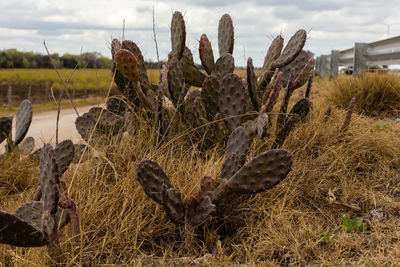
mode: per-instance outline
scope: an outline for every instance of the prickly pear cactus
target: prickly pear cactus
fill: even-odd
[[[16,118],[16,129],[15,134],[14,145],[18,145],[23,139],[28,131],[32,120],[32,103],[28,100],[24,100],[19,106]]]
[[[182,15],[179,11],[177,11],[173,13],[173,14],[171,22],[171,45],[172,51],[176,58],[179,59],[181,58],[185,48],[186,35],[186,31],[185,22]]]
[[[208,39],[206,34],[202,34],[199,43],[199,53],[201,62],[206,71],[209,76],[212,72],[214,67],[215,62],[214,61],[214,57],[212,47],[210,42]]]
[[[227,53],[232,54],[233,54],[234,44],[234,30],[233,23],[231,18],[228,14],[224,14],[221,18],[219,22],[218,29],[218,43],[219,53],[220,57]]]
[[[289,172],[290,172],[292,164],[292,154],[286,150],[280,149],[274,149],[276,150],[271,150],[261,153],[245,165],[228,180],[228,187],[232,190],[239,193],[255,193],[262,192],[273,187],[286,177]]]

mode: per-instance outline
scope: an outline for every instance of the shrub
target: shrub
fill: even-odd
[[[367,73],[357,76],[352,76],[342,75],[335,79],[332,84],[332,91],[328,99],[340,108],[346,108],[352,97],[356,97],[357,101],[356,103],[355,112],[361,113],[370,116],[395,116],[399,114],[400,106],[400,77],[397,73],[391,72],[386,73],[380,72],[376,72],[372,73]]]

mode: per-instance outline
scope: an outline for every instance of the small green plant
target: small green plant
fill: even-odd
[[[320,237],[323,242],[327,242],[330,241],[331,237],[332,236],[328,233],[323,232],[325,231],[321,231],[320,236]]]
[[[391,126],[385,123],[381,124],[377,124],[376,129],[377,133],[380,133],[382,131],[386,131],[386,130],[390,131],[391,130]]]
[[[342,227],[347,233],[354,232],[370,232],[367,230],[367,226],[360,217],[360,219],[358,219],[354,214],[353,218],[342,217]]]

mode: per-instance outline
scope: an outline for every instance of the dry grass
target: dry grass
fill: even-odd
[[[400,111],[400,74],[393,72],[369,72],[359,76],[341,75],[334,79],[331,89],[330,100],[338,107],[347,107],[352,97],[356,96],[356,112],[371,116],[377,116],[398,115]]]
[[[324,96],[327,92],[326,81],[316,81],[312,94],[313,110],[306,122],[292,132],[283,146],[294,154],[294,164],[288,178],[270,191],[252,196],[242,196],[232,201],[224,216],[205,224],[197,230],[179,228],[169,221],[160,207],[147,197],[136,180],[136,165],[144,158],[150,158],[158,162],[186,197],[198,189],[200,177],[207,175],[217,177],[223,161],[223,149],[218,147],[201,154],[186,136],[181,136],[182,130],[170,134],[169,141],[158,147],[152,146],[152,130],[139,114],[135,119],[137,132],[132,136],[125,136],[120,140],[113,139],[114,152],[110,157],[113,168],[101,157],[90,156],[88,161],[73,164],[63,176],[71,190],[70,195],[78,204],[83,232],[82,248],[91,251],[93,262],[97,264],[161,265],[176,262],[182,257],[196,258],[207,253],[214,255],[208,265],[221,266],[238,264],[255,265],[311,265],[318,266],[363,265],[375,266],[396,265],[400,256],[399,236],[400,214],[400,175],[398,170],[400,163],[400,127],[392,122],[391,127],[377,132],[376,125],[383,122],[355,114],[347,134],[338,134],[345,116],[345,110],[333,109],[331,117],[325,122],[324,114],[327,104]],[[38,165],[25,165],[26,160],[18,161],[14,158],[6,161],[0,171],[0,181],[9,181],[0,185],[1,208],[11,212],[23,202],[32,198],[38,179]],[[25,249],[2,245],[0,249],[0,259],[5,264],[20,266],[47,265],[46,248]],[[363,222],[368,226],[369,233],[352,232],[347,234],[342,228],[341,217],[366,216],[369,210],[381,207],[387,215],[387,219],[380,221],[364,218]],[[65,254],[65,262],[76,265],[79,261],[80,251],[71,251],[70,230],[67,226],[61,246]],[[253,141],[248,159],[260,152],[267,150],[272,141],[272,137]],[[321,240],[321,231],[332,236],[329,241]]]

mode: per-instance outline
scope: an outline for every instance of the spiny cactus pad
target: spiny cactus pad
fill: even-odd
[[[244,126],[239,126],[234,129],[229,137],[226,148],[226,153],[225,157],[229,157],[230,155],[236,153],[242,163],[244,161],[249,149],[249,145],[250,141],[248,136],[247,131]]]
[[[58,190],[59,176],[57,165],[55,152],[50,144],[46,144],[41,148],[40,161],[40,181],[42,196],[44,203],[44,210],[50,214],[53,215],[57,213],[58,202],[59,198]]]
[[[186,83],[192,85],[192,86],[201,87],[206,76],[194,65],[193,57],[191,52],[189,48],[185,47],[184,51],[180,60],[182,64],[183,75]]]
[[[263,68],[262,66],[262,71],[267,71],[272,69],[273,62],[278,59],[281,53],[283,47],[284,41],[284,40],[281,35],[278,35],[272,42],[268,50],[267,54],[264,59]]]
[[[14,145],[18,145],[23,139],[28,131],[32,120],[32,103],[28,100],[24,100],[19,106],[16,118],[16,127],[15,134]]]
[[[112,96],[107,99],[106,105],[106,109],[117,115],[124,116],[126,111],[129,109],[127,102],[118,97]]]
[[[311,107],[311,103],[309,99],[307,98],[300,98],[292,108],[288,116],[290,116],[290,114],[295,114],[299,116],[300,120],[305,120],[305,119],[309,112]]]
[[[34,150],[35,146],[35,141],[33,137],[31,136],[24,138],[22,142],[20,143],[19,148],[20,151],[26,154],[29,154]]]
[[[117,53],[121,46],[120,41],[118,39],[114,38],[111,43],[111,53],[113,61],[116,53]]]
[[[145,159],[147,160],[142,160],[139,164],[137,168],[137,178],[142,187],[146,194],[156,202],[162,206],[163,200],[162,192],[163,188],[163,185],[169,188],[173,187],[170,180],[161,167],[155,162],[151,160]]]
[[[274,77],[273,82],[271,93],[268,95],[268,99],[266,104],[262,106],[261,111],[266,113],[271,112],[277,100],[281,89],[282,89],[283,79],[283,74],[284,73],[280,72]]]
[[[255,157],[230,178],[228,182],[228,187],[234,191],[240,193],[256,193],[265,191],[271,188],[277,184],[287,176],[291,169],[293,155],[289,152],[282,149],[275,149],[264,152]]]
[[[210,42],[208,39],[206,34],[202,34],[199,43],[199,52],[200,58],[202,65],[207,73],[209,76],[212,72],[214,67],[214,57],[212,47]]]
[[[48,244],[49,242],[47,235],[38,229],[14,215],[0,210],[0,243],[6,244],[23,247],[38,247],[43,246]]]
[[[220,177],[223,178],[228,179],[234,175],[242,166],[241,160],[239,156],[235,153],[231,153],[230,155],[226,156],[224,162],[222,166],[221,171]]]
[[[180,191],[178,189],[174,188],[170,188],[164,184],[162,186],[162,203],[163,207],[169,218],[173,222],[176,224],[183,224],[185,220],[185,207],[182,200]]]
[[[168,73],[167,71],[168,87],[169,93],[171,97],[171,100],[175,107],[177,107],[179,103],[183,102],[183,100],[187,92],[187,88],[185,86],[183,72],[183,68],[182,64],[179,60],[174,57],[172,57],[168,62]]]
[[[306,42],[307,34],[305,30],[301,29],[302,30],[299,30],[294,34],[286,45],[281,54],[274,62],[273,65],[276,68],[280,68],[288,64],[294,60],[300,52],[304,46],[305,42]]]
[[[181,58],[185,47],[186,35],[185,21],[184,20],[182,14],[178,11],[177,11],[173,13],[171,24],[171,46],[173,54],[179,59]]]
[[[260,96],[258,95],[257,82],[256,76],[254,70],[253,62],[252,58],[249,57],[247,63],[247,87],[249,96],[251,100],[253,107],[254,105],[255,110],[259,110],[260,104]]]
[[[125,49],[120,49],[115,55],[115,60],[117,68],[122,74],[122,75],[126,78],[135,86],[138,80],[139,80],[138,63],[137,59],[132,52],[129,51]]]
[[[222,78],[228,74],[234,73],[233,72],[235,67],[234,63],[234,59],[232,55],[230,54],[225,54],[219,58],[216,62],[214,66],[214,68],[211,74],[214,75],[216,75],[221,82]]]
[[[221,112],[225,119],[224,121],[229,130],[231,131],[235,128],[241,124],[241,119],[240,115],[244,114],[246,110],[246,106],[248,97],[246,92],[245,85],[241,77],[240,77],[235,74],[228,74],[222,79],[220,87],[218,94],[219,102],[219,108]]]
[[[58,171],[58,177],[61,177],[63,174],[67,169],[72,161],[74,157],[74,145],[72,141],[70,140],[64,140],[57,145],[54,150],[56,158],[56,162]]]
[[[279,131],[276,136],[274,141],[272,145],[271,144],[271,149],[275,149],[281,147],[292,129],[294,129],[296,125],[299,121],[300,119],[298,118],[300,117],[295,114],[289,114],[288,119],[287,117],[286,121],[283,126]]]
[[[234,44],[234,30],[233,23],[231,18],[228,14],[224,14],[219,21],[218,30],[218,43],[219,53],[220,57],[224,55],[226,53],[233,54]]]
[[[205,105],[207,112],[208,120],[211,121],[213,120],[215,116],[219,111],[218,99],[219,83],[217,76],[213,75],[209,75],[204,81],[202,86],[201,95]]]
[[[140,84],[141,86],[144,90],[143,90],[146,94],[146,91],[151,89],[150,84],[148,79],[147,70],[143,56],[140,49],[135,42],[134,42],[130,40],[124,40],[121,45],[121,48],[129,51],[134,55],[137,60],[137,66],[139,77]]]
[[[6,139],[8,138],[11,132],[12,128],[12,117],[0,117],[0,143],[1,143]]]
[[[293,87],[293,83],[295,80],[302,72],[310,58],[309,54],[304,50],[302,50],[294,60],[289,64],[285,66],[280,69],[283,73],[283,86],[285,87],[290,84],[290,89],[293,90],[297,88]],[[306,76],[308,80],[308,74]]]
[[[290,86],[292,88],[298,88],[305,84],[309,79],[310,77],[310,73],[313,71],[315,63],[315,59],[314,58],[310,58],[301,70],[300,72]]]
[[[211,198],[209,196],[205,196],[201,201],[199,204],[194,207],[188,209],[188,219],[190,224],[194,226],[198,225],[202,223],[207,219],[209,218],[211,214],[215,212],[216,206],[211,202]]]

